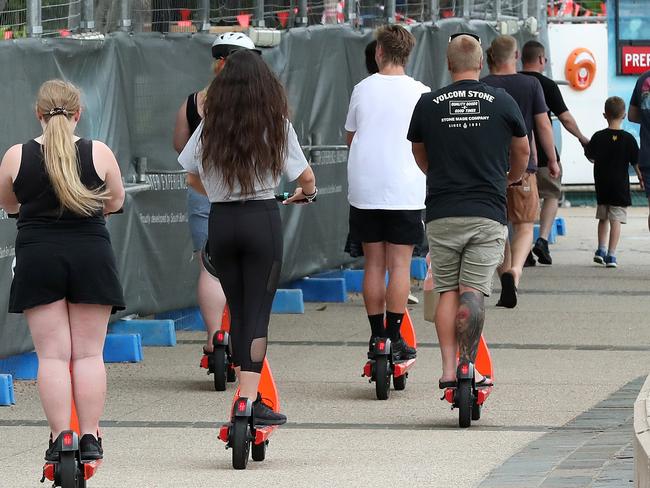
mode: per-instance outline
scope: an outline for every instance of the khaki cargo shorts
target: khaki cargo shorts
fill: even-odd
[[[597,206],[596,219],[601,220],[617,221],[623,224],[625,224],[627,220],[627,216],[626,207],[607,205],[603,205],[601,204]]]
[[[481,292],[486,296],[490,295],[493,275],[498,265],[502,263],[504,255],[504,248],[507,235],[507,227],[493,220],[479,217],[450,217],[434,220],[428,223],[426,228],[436,292],[441,293],[448,291],[458,290],[460,285],[470,287]]]

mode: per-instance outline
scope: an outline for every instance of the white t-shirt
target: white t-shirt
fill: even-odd
[[[431,91],[427,86],[406,75],[396,76],[375,74],[368,77],[355,86],[350,102],[345,129],[355,133],[350,149],[348,161],[349,203],[359,209],[414,210],[425,209],[426,177],[418,167],[413,156],[411,143],[406,139],[414,107],[422,94]]]
[[[275,190],[280,183],[279,179],[274,179],[270,173],[261,181],[255,179],[255,194],[242,196],[240,186],[236,181],[233,190],[229,192],[222,177],[217,169],[211,169],[206,173],[203,168],[201,155],[202,151],[201,138],[203,123],[202,121],[188,141],[178,158],[180,164],[187,172],[199,175],[205,188],[209,201],[213,203],[222,202],[248,200],[260,200],[273,199]],[[289,182],[296,180],[309,165],[305,157],[292,124],[288,122],[287,137],[287,147],[283,170],[283,174]]]

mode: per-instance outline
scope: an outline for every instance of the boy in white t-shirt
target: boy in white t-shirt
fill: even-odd
[[[360,82],[353,90],[345,127],[350,151],[348,165],[351,239],[362,242],[365,258],[363,295],[371,329],[370,352],[376,338],[387,336],[391,339],[394,355],[399,359],[415,358],[416,351],[405,344],[400,335],[400,328],[410,289],[410,264],[414,245],[422,243],[424,236],[421,210],[425,208],[426,177],[419,169],[412,154],[407,134],[413,110],[422,93],[431,91],[428,87],[405,74],[405,66],[415,43],[415,37],[401,26],[391,25],[380,28],[377,33],[376,60],[380,71]],[[386,270],[389,274],[388,287],[385,282]]]

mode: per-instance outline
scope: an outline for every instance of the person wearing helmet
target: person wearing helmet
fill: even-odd
[[[213,336],[220,328],[222,315],[226,300],[221,285],[218,280],[205,270],[200,259],[196,259],[199,263],[200,271],[197,289],[197,299],[207,330],[207,337],[206,344],[203,348],[204,353],[211,353],[213,349]],[[203,118],[203,108],[207,92],[207,87],[202,90],[189,95],[178,110],[176,120],[173,139],[174,148],[179,155]],[[199,193],[188,185],[188,218],[195,256],[199,256],[207,240],[210,203],[207,197]],[[216,76],[223,68],[227,56],[233,52],[242,49],[254,50],[259,53],[251,39],[243,33],[235,32],[227,32],[218,36],[212,44],[213,71]]]

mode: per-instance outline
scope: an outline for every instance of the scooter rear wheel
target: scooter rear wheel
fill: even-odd
[[[247,417],[235,417],[230,434],[230,443],[232,451],[232,460],[233,468],[237,470],[246,469],[249,456],[250,446],[251,445],[249,431],[250,433],[249,418]]]
[[[86,482],[83,466],[81,466],[80,474],[79,475],[77,481],[77,488],[85,488],[87,487]]]
[[[471,380],[459,380],[456,392],[456,402],[459,413],[459,426],[462,428],[467,428],[471,426],[472,416],[472,407],[473,403],[472,392],[472,384]]]
[[[265,441],[260,444],[253,444],[251,448],[251,453],[253,461],[259,462],[264,461],[266,452],[267,445],[267,441]]]
[[[216,391],[225,391],[226,389],[228,364],[226,351],[224,347],[215,346],[213,353],[214,375],[214,387]]]
[[[402,376],[395,377],[394,375],[393,380],[393,385],[395,389],[395,390],[400,391],[405,389],[406,388],[407,378],[407,374],[403,374]]]
[[[390,366],[387,356],[378,356],[375,361],[375,375],[376,395],[379,400],[386,400],[389,399],[391,375]]]
[[[59,486],[62,488],[77,488],[77,465],[75,453],[74,451],[64,451],[59,453],[60,459],[57,469],[58,469]]]
[[[236,374],[235,370],[231,365],[230,358],[228,358],[227,375],[227,382],[231,383],[236,381]]]

